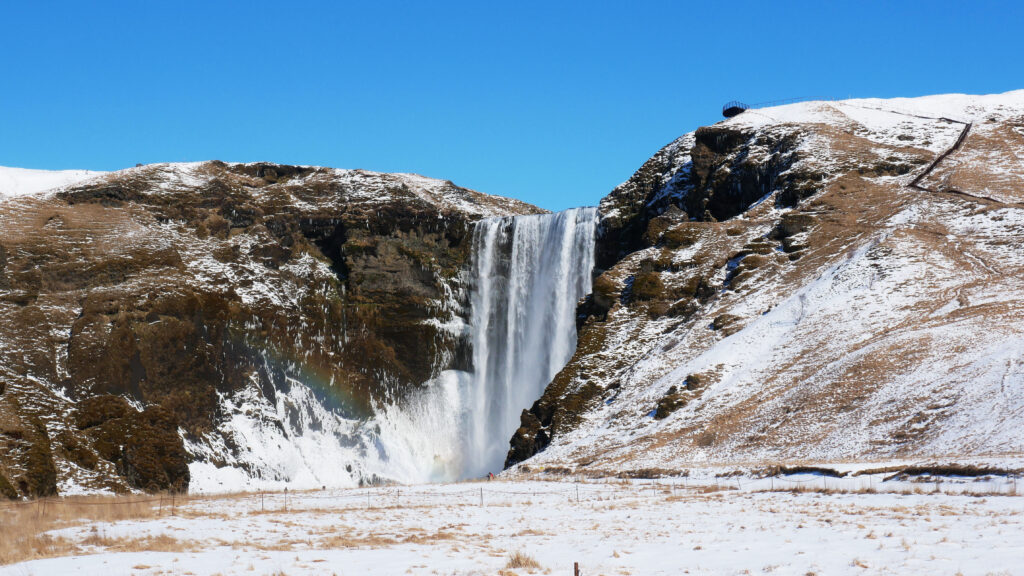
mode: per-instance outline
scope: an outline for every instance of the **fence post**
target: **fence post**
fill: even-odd
[[[574,562],[574,576],[580,576],[579,564],[578,562]]]
[[[481,485],[480,490],[480,505],[482,508],[483,504],[483,489]]]

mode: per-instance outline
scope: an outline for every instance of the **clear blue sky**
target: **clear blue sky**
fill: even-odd
[[[718,120],[721,104],[730,99],[758,102],[793,97],[910,96],[944,92],[992,93],[1024,87],[1024,9],[1019,2],[566,2],[190,2],[48,2],[44,0],[0,1],[0,165],[53,169],[80,168],[111,170],[149,162],[206,160],[267,161],[421,173],[482,191],[519,198],[553,210],[596,202],[659,148],[684,132]]]

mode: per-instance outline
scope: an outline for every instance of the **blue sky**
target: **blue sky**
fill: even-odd
[[[1024,7],[1018,2],[577,2],[190,2],[59,2],[11,0],[1,2],[0,165],[53,169],[80,168],[112,170],[144,162],[207,160],[266,161],[420,173],[486,192],[519,198],[553,210],[595,203],[663,145],[683,133],[718,120],[721,104],[732,99],[757,102],[796,97],[892,97],[947,92],[992,93],[1024,87]]]

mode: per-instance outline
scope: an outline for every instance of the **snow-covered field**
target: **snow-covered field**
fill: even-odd
[[[945,480],[938,486],[931,483],[882,482],[881,476],[840,479],[807,474],[784,477],[568,482],[527,480],[207,497],[152,502],[157,511],[138,519],[107,522],[76,520],[47,534],[74,544],[81,554],[0,566],[0,575],[107,574],[571,574],[576,561],[583,575],[722,574],[1024,574],[1024,498],[1018,497],[1013,479]],[[516,552],[526,556],[526,563],[509,561]],[[880,491],[840,491],[859,487]],[[975,495],[955,494],[966,489]]]

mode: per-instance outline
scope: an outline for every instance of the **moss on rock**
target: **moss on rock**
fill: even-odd
[[[39,497],[45,497],[57,495],[57,475],[49,438],[45,426],[36,418],[32,425],[34,429],[29,440],[29,446],[24,458],[25,471],[22,477],[25,486],[26,496]]]
[[[685,382],[685,386],[687,390],[694,391],[698,390],[702,388],[707,385],[706,377],[700,374],[691,374],[687,376]]]
[[[605,312],[610,309],[620,297],[620,293],[618,285],[606,271],[593,280],[593,301],[600,311]]]
[[[97,426],[111,420],[123,418],[133,410],[126,400],[120,397],[108,394],[84,399],[77,404],[73,414],[73,419],[77,428],[83,430]]]
[[[634,299],[642,301],[647,300],[651,300],[660,296],[664,291],[664,286],[660,278],[660,274],[651,270],[650,272],[642,272],[636,275],[632,285],[631,294]]]
[[[741,323],[742,318],[738,316],[725,313],[727,314],[720,314],[713,319],[712,328],[714,330],[722,332],[724,336],[729,336],[739,331],[743,327]]]
[[[65,430],[57,434],[54,439],[56,441],[58,454],[76,465],[87,470],[95,470],[98,463],[99,459],[96,453],[88,448],[78,437],[70,432]]]
[[[658,402],[655,411],[654,418],[659,420],[667,417],[674,412],[686,405],[687,401],[686,396],[678,391],[677,387],[673,385],[668,390],[664,396]]]
[[[19,495],[17,491],[14,487],[2,472],[0,472],[0,496],[1,496],[10,500],[15,500],[19,499]]]
[[[172,412],[159,406],[151,406],[140,412],[131,408],[123,398],[108,395],[83,400],[76,411],[76,419],[80,428],[85,428],[94,448],[101,458],[114,464],[119,472],[131,486],[150,492],[167,491],[187,491],[189,481],[188,458],[183,442],[178,433],[178,422]]]
[[[693,224],[686,223],[667,230],[662,236],[667,247],[672,249],[676,249],[693,245],[700,239],[700,230]]]

